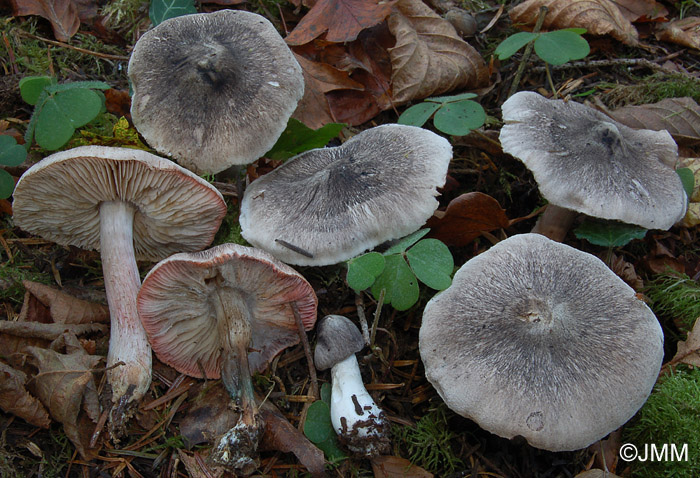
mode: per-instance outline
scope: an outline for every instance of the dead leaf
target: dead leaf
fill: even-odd
[[[77,32],[80,25],[78,10],[75,4],[72,0],[12,0],[13,6],[13,15],[18,16],[38,15],[48,20],[51,24],[56,40],[64,42],[68,42],[73,35]]]
[[[454,90],[480,87],[488,83],[488,70],[484,61],[476,50],[462,39],[451,24],[436,14],[420,0],[400,0],[388,20],[389,29],[396,39],[395,47],[389,49],[392,67],[392,87],[394,104],[402,104],[414,99],[419,99]]]
[[[613,2],[618,8],[624,17],[631,22],[667,21],[665,17],[670,13],[666,8],[655,0],[613,0]]]
[[[690,96],[680,98],[668,98],[656,103],[636,106],[626,106],[607,113],[614,119],[632,128],[640,129],[667,130],[677,141],[685,144],[696,143],[700,141],[700,107]]]
[[[288,35],[285,40],[289,45],[302,45],[310,42],[326,32],[325,40],[331,42],[347,42],[355,40],[362,30],[376,25],[384,20],[390,14],[393,1],[379,2],[375,0],[318,0],[311,9]]]
[[[199,393],[193,401],[186,415],[180,422],[180,431],[188,448],[199,444],[212,442],[232,428],[237,422],[239,414],[234,411],[231,405],[231,398],[221,382],[211,382],[207,388]]]
[[[404,458],[396,456],[379,456],[371,459],[371,463],[374,474],[374,478],[433,478],[433,474],[413,464],[408,460]]]
[[[260,412],[265,424],[265,429],[260,446],[261,450],[276,450],[288,453],[293,453],[298,460],[309,472],[315,478],[325,477],[325,461],[323,452],[308,440],[302,432],[293,426],[270,401],[264,401],[261,407]]]
[[[546,6],[548,10],[543,26],[543,30],[552,30],[576,27],[586,29],[588,34],[599,35],[610,35],[627,45],[634,46],[638,45],[638,33],[632,24],[622,14],[616,5],[610,0],[528,0],[513,8],[509,13],[513,23],[534,27],[538,17],[540,6]]]
[[[588,447],[587,451],[593,455],[593,461],[592,466],[615,472],[618,463],[619,451],[622,444],[622,428],[618,428],[609,434],[607,438],[598,441]],[[616,476],[610,473],[607,475],[611,478]],[[603,470],[589,470],[589,472],[593,471],[597,471],[601,472]],[[590,476],[595,477],[596,473],[591,473]]]
[[[446,210],[438,216],[437,214],[428,220],[427,227],[431,228],[430,237],[439,239],[449,246],[464,246],[472,241],[484,232],[489,232],[496,229],[509,227],[510,222],[497,200],[488,195],[478,192],[472,192],[461,195],[449,202]]]
[[[79,299],[63,292],[53,287],[43,284],[24,280],[23,284],[26,290],[42,304],[49,309],[51,317],[55,323],[68,324],[109,323],[109,310],[107,306],[100,304]],[[32,320],[24,318],[20,315],[21,320]],[[24,306],[22,312],[24,313]]]
[[[573,478],[622,478],[617,475],[611,472],[600,469],[593,469],[578,474]]]
[[[694,187],[693,192],[689,199],[688,209],[682,221],[682,225],[686,227],[693,227],[700,224],[700,158],[680,158],[679,167],[690,169],[694,177]]]
[[[84,402],[88,403],[89,409],[98,399],[92,371],[104,357],[88,355],[83,349],[72,347],[71,353],[65,354],[52,350],[35,347],[30,347],[26,349],[32,358],[33,365],[37,367],[38,372],[33,381],[35,394],[48,410],[52,418],[63,424],[65,433],[74,445],[83,458],[89,459],[91,454],[87,446],[92,430],[81,429],[78,424],[80,411]],[[77,339],[73,338],[77,344]]]
[[[329,65],[309,60],[302,56],[295,53],[295,56],[303,70],[305,85],[304,95],[300,102],[293,116],[310,128],[317,129],[328,123],[336,121],[331,114],[326,95],[330,91],[342,89],[363,90],[363,85],[351,79],[347,72],[340,70]]]
[[[655,35],[658,40],[665,41],[697,49],[700,49],[700,17],[687,17],[682,19],[670,22],[664,25]]]
[[[685,341],[679,341],[677,344],[677,352],[669,364],[673,364],[682,363],[696,367],[700,366],[700,319],[697,319],[691,331],[689,332]]]
[[[629,263],[621,256],[612,253],[609,257],[610,261],[610,269],[636,291],[641,291],[644,286],[642,279],[636,272],[633,264]]]
[[[685,267],[682,261],[677,258],[670,250],[657,240],[654,240],[652,245],[650,246],[649,251],[643,258],[643,265],[653,274],[659,274],[667,272],[669,268],[681,273],[685,273]]]
[[[178,449],[178,456],[185,466],[189,477],[192,478],[218,478],[222,477],[225,471],[223,467],[210,467],[202,456],[200,452],[189,453],[182,449]]]
[[[27,381],[27,376],[22,372],[0,362],[0,408],[7,413],[13,414],[23,419],[32,425],[43,428],[48,428],[51,422],[48,413],[41,403],[26,390],[25,385]]]

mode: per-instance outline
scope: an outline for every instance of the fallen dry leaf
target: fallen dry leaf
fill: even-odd
[[[615,110],[608,113],[612,118],[632,128],[641,129],[649,129],[658,131],[666,129],[678,143],[689,144],[700,142],[700,107],[690,96],[681,98],[669,98],[653,104],[633,106],[626,106]]]
[[[12,0],[14,16],[19,16],[38,15],[50,21],[55,37],[58,41],[68,42],[73,35],[77,32],[80,25],[80,20],[78,14],[78,9],[72,0]]]
[[[611,472],[600,469],[593,469],[578,474],[573,478],[622,478],[617,475]]]
[[[643,280],[641,278],[635,271],[634,265],[624,259],[623,256],[618,256],[617,254],[611,253],[609,257],[610,265],[610,269],[636,291],[641,291],[644,286]]]
[[[509,227],[510,222],[497,200],[486,194],[479,192],[472,192],[463,194],[450,201],[445,211],[430,218],[426,225],[431,228],[430,237],[437,238],[449,246],[463,246],[471,242],[484,232],[489,232],[496,229]]]
[[[192,478],[218,478],[222,477],[225,471],[223,467],[210,467],[205,458],[198,451],[190,453],[178,448],[178,456],[185,466],[189,477]]]
[[[543,30],[552,30],[576,27],[586,29],[589,34],[598,35],[610,35],[627,45],[634,46],[638,44],[638,34],[631,22],[624,17],[616,5],[610,0],[528,0],[513,8],[509,13],[513,23],[534,27],[538,17],[540,6],[546,6],[548,10],[543,26]]]
[[[700,366],[700,319],[697,319],[691,331],[689,332],[685,341],[679,341],[677,345],[677,351],[670,364],[682,363],[696,367]]]
[[[33,381],[35,394],[48,410],[52,418],[63,424],[66,435],[74,445],[83,458],[90,458],[91,454],[87,446],[92,430],[79,426],[79,415],[84,403],[92,415],[98,399],[92,371],[104,357],[89,355],[77,345],[77,339],[73,338],[73,345],[68,349],[72,351],[67,354],[59,353],[53,350],[29,346],[26,350],[32,358],[31,362],[39,370]]]
[[[700,49],[700,17],[687,17],[682,19],[673,21],[665,24],[655,35],[658,40],[670,42],[697,49]]]
[[[435,475],[412,463],[404,458],[396,456],[379,456],[371,459],[371,463],[374,474],[374,478],[431,478]]]
[[[210,443],[233,427],[238,419],[239,414],[232,409],[230,396],[221,382],[210,382],[208,388],[197,394],[187,413],[180,423],[180,431],[188,448],[203,443]]]
[[[0,408],[7,413],[13,414],[23,419],[32,425],[43,428],[48,428],[51,422],[48,413],[42,404],[26,390],[25,385],[27,381],[27,376],[22,372],[0,362]]]
[[[392,1],[380,2],[376,0],[318,0],[311,9],[284,40],[290,45],[302,45],[310,42],[326,32],[325,40],[331,42],[347,42],[355,40],[362,30],[376,25],[384,20],[391,13]]]
[[[34,320],[26,316],[31,308],[28,304],[32,297],[39,301],[42,305],[49,309],[50,315],[54,323],[67,324],[109,323],[109,310],[107,306],[100,304],[79,299],[63,292],[53,287],[43,284],[24,280],[23,284],[31,298],[25,297],[25,304],[28,307],[23,306],[21,314],[25,314],[25,317],[20,314],[20,320]]]
[[[694,176],[694,181],[695,183],[692,195],[689,199],[688,209],[681,223],[686,227],[693,227],[700,224],[700,158],[681,158],[679,165],[679,167],[690,169]]]
[[[395,46],[389,50],[392,67],[392,87],[394,104],[402,104],[415,99],[420,99],[450,91],[484,86],[488,81],[488,70],[484,61],[477,51],[462,39],[451,24],[435,13],[420,0],[399,0],[388,20],[389,29],[397,40]]]
[[[667,272],[669,268],[681,273],[685,273],[685,267],[682,261],[678,258],[666,247],[659,241],[654,239],[653,244],[650,245],[648,253],[642,258],[644,267],[653,274],[659,274]]]
[[[663,5],[654,0],[612,0],[625,18],[631,22],[667,21],[665,19],[669,12]]]

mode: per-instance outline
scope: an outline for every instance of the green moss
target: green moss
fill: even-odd
[[[676,322],[682,330],[687,331],[691,329],[695,321],[700,315],[700,284],[686,275],[678,272],[669,270],[668,272],[657,275],[648,283],[644,291],[645,295],[651,300],[651,307],[657,315]]]
[[[229,202],[227,206],[227,213],[216,235],[212,245],[217,245],[227,243],[233,243],[246,246],[250,246],[250,244],[245,240],[241,234],[241,227],[238,221],[239,214],[237,205]]]
[[[621,85],[608,84],[600,86],[610,88],[607,92],[602,95],[602,101],[611,108],[616,108],[628,105],[638,105],[655,103],[668,98],[690,97],[700,103],[700,80],[685,75],[675,74],[662,74],[658,73],[638,80],[635,84]]]
[[[679,369],[672,374],[661,378],[657,383],[650,397],[631,423],[623,432],[623,443],[633,443],[642,457],[646,446],[648,459],[644,461],[636,460],[630,462],[633,478],[655,478],[659,477],[696,478],[700,469],[700,429],[697,424],[700,416],[700,370]],[[649,449],[653,443],[657,449],[668,443],[669,452],[668,461],[652,460]],[[674,460],[670,449],[672,444],[676,446],[678,453],[682,452],[683,445],[687,443],[687,460]]]
[[[436,408],[431,410],[419,420],[415,427],[401,426],[394,426],[393,433],[396,444],[407,452],[409,460],[413,463],[439,476],[445,476],[464,466],[463,462],[456,455],[452,447],[452,440],[458,437],[450,428],[448,424],[448,414],[452,413],[442,404]]]

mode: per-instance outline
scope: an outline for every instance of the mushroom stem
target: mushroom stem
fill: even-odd
[[[100,245],[105,287],[110,313],[111,327],[108,357],[108,380],[112,389],[113,408],[110,414],[112,432],[119,430],[131,415],[140,398],[146,393],[151,381],[151,349],[144,329],[139,319],[135,300],[141,283],[135,257],[133,242],[133,222],[135,209],[127,203],[119,201],[103,202],[100,206],[100,222],[101,234]]]
[[[578,213],[572,210],[560,207],[550,203],[542,214],[538,219],[531,232],[540,234],[553,240],[561,243],[565,237]]]
[[[382,410],[375,403],[364,386],[356,356],[353,354],[331,368],[332,387],[331,396],[331,421],[334,428],[341,440],[351,451],[368,456],[373,456],[387,452],[390,444],[388,436],[389,425]]]

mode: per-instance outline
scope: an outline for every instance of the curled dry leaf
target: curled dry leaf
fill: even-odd
[[[58,41],[68,42],[73,35],[77,32],[80,25],[80,20],[78,14],[78,9],[72,0],[12,0],[13,8],[13,15],[17,16],[38,15],[50,21],[55,37]]]
[[[49,309],[53,322],[61,324],[109,323],[109,310],[107,306],[100,304],[79,299],[63,292],[53,287],[43,284],[24,280],[23,284],[28,292],[42,304]],[[29,317],[24,320],[31,320]],[[25,306],[27,299],[25,296]]]
[[[679,341],[677,345],[677,353],[670,362],[672,364],[684,363],[696,367],[700,367],[700,319],[695,321],[695,323],[692,329],[687,336],[686,341]]]
[[[616,5],[610,0],[528,0],[514,7],[509,13],[513,23],[534,27],[538,17],[540,7],[545,6],[549,9],[543,24],[543,30],[550,30],[570,28],[585,28],[590,34],[599,35],[610,35],[628,45],[634,46],[638,44],[638,33],[632,24],[622,14]]]
[[[27,378],[26,374],[7,365],[0,361],[0,408],[7,413],[13,414],[23,419],[32,425],[43,428],[48,428],[51,422],[48,413],[41,403],[25,389]]]
[[[380,456],[372,458],[371,463],[375,478],[431,478],[435,475],[412,463],[404,458],[396,456]]]
[[[638,129],[667,130],[677,142],[688,145],[700,142],[700,107],[690,96],[680,98],[668,98],[656,103],[636,106],[626,106],[607,113],[614,119],[632,128]]]
[[[430,218],[427,223],[427,227],[431,228],[430,237],[437,238],[449,246],[464,246],[472,241],[484,232],[488,232],[496,229],[509,227],[510,222],[497,200],[481,192],[472,192],[463,194],[452,200],[445,211]]]
[[[210,467],[205,457],[202,456],[200,452],[189,453],[179,448],[178,455],[185,467],[190,478],[218,478],[222,477],[225,471],[223,467]]]
[[[396,44],[389,51],[392,67],[392,79],[393,99],[395,104],[400,104],[453,90],[474,88],[484,86],[488,81],[488,70],[484,61],[477,51],[462,39],[451,24],[436,14],[420,0],[399,0],[388,20],[389,29],[396,39]]]
[[[643,280],[641,278],[636,272],[633,264],[627,261],[621,256],[611,253],[609,257],[609,262],[611,270],[636,291],[641,291],[644,286]]]
[[[631,22],[665,21],[665,17],[669,14],[668,10],[661,4],[655,0],[613,0],[624,17]]]
[[[684,227],[693,227],[700,224],[700,158],[681,158],[679,166],[683,168],[689,168],[693,174],[695,185],[693,193],[689,199],[688,209],[685,216],[681,222]]]
[[[700,17],[687,17],[682,19],[673,21],[666,24],[655,34],[656,38],[660,40],[678,44],[696,49],[700,49]]]

